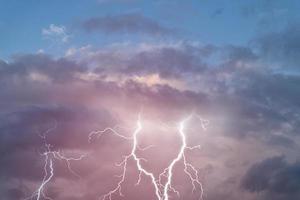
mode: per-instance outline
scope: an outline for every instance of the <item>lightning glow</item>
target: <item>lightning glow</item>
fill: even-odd
[[[180,196],[179,192],[172,185],[174,167],[177,163],[182,162],[184,166],[183,172],[187,175],[191,183],[193,192],[197,189],[197,185],[200,189],[200,195],[198,199],[202,200],[204,191],[196,167],[187,161],[186,155],[186,151],[192,151],[190,150],[200,149],[200,145],[192,146],[187,145],[185,129],[186,123],[193,115],[191,115],[187,118],[183,120],[179,123],[179,127],[177,127],[181,140],[181,145],[179,151],[177,155],[163,171],[158,178],[155,178],[154,174],[145,169],[142,165],[142,161],[147,161],[146,159],[138,157],[136,153],[137,150],[141,150],[144,151],[154,146],[155,145],[151,145],[144,148],[139,147],[137,136],[138,136],[143,128],[140,115],[139,115],[134,132],[132,137],[127,137],[120,134],[113,128],[106,128],[101,131],[95,131],[89,134],[89,141],[91,141],[92,137],[95,136],[98,138],[105,133],[109,132],[120,138],[132,141],[132,146],[130,154],[123,156],[124,158],[121,162],[116,164],[117,166],[122,167],[122,173],[119,177],[120,179],[114,188],[102,196],[101,195],[100,199],[105,200],[112,200],[113,195],[117,193],[121,196],[124,196],[122,189],[122,184],[125,182],[128,163],[130,159],[134,160],[139,174],[137,179],[136,185],[139,185],[141,181],[142,175],[150,178],[154,189],[155,195],[157,200],[170,200],[170,192],[172,192],[179,196]],[[210,121],[203,119],[198,115],[195,116],[200,119],[201,125],[205,131]],[[166,179],[166,181],[162,180]]]

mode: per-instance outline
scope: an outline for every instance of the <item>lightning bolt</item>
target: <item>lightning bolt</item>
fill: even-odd
[[[164,170],[159,176],[159,181],[161,181],[161,177],[163,176],[167,178],[167,182],[165,184],[163,192],[163,200],[169,200],[169,191],[173,191],[174,192],[179,196],[179,192],[172,186],[172,182],[174,166],[180,161],[182,160],[184,165],[184,173],[187,175],[191,182],[193,187],[193,192],[195,191],[197,183],[200,186],[201,194],[199,199],[203,199],[203,188],[202,184],[199,179],[198,172],[194,166],[190,163],[187,161],[185,153],[186,150],[200,149],[200,145],[192,146],[187,146],[186,137],[184,130],[186,121],[190,119],[192,115],[180,122],[180,124],[178,130],[180,134],[182,144],[176,158],[171,161],[170,165],[166,168]],[[202,127],[203,129],[203,125],[202,123]],[[189,170],[190,168],[191,172]]]
[[[128,165],[128,161],[131,159],[135,161],[136,167],[139,173],[138,178],[136,185],[139,185],[141,181],[142,175],[144,175],[150,178],[155,191],[155,195],[158,200],[170,200],[169,192],[173,192],[180,196],[179,192],[175,189],[172,185],[174,166],[179,162],[183,162],[184,167],[183,172],[186,174],[190,181],[193,189],[192,188],[193,193],[199,185],[200,189],[200,194],[199,199],[202,200],[204,191],[196,167],[189,162],[186,157],[186,151],[191,151],[196,149],[200,149],[200,145],[190,146],[187,145],[185,129],[186,122],[191,119],[192,115],[183,120],[179,123],[179,127],[177,127],[181,140],[181,146],[179,151],[177,155],[163,171],[156,180],[154,174],[146,170],[142,165],[142,161],[147,161],[146,159],[138,157],[136,153],[138,149],[144,151],[154,146],[152,145],[148,146],[144,148],[139,147],[137,136],[139,135],[143,127],[142,126],[140,114],[139,113],[135,129],[132,137],[127,137],[119,133],[113,128],[105,128],[104,130],[91,132],[89,135],[89,141],[91,141],[93,136],[101,137],[105,133],[111,133],[116,136],[126,140],[132,140],[132,148],[130,154],[123,156],[124,159],[119,163],[116,164],[117,166],[122,167],[122,174],[116,177],[120,178],[115,187],[107,193],[103,195],[99,199],[106,200],[112,200],[112,196],[116,193],[123,197],[124,195],[122,192],[122,184],[125,182]],[[202,119],[199,115],[195,115],[200,121],[203,129],[206,130],[210,121]],[[163,183],[163,179],[167,179],[165,183]]]
[[[25,200],[33,200],[31,199],[41,200],[41,198],[49,200],[53,200],[52,198],[47,196],[44,191],[45,188],[50,181],[51,181],[55,174],[54,168],[54,164],[56,160],[63,161],[65,162],[70,173],[79,178],[81,177],[71,168],[71,161],[79,161],[86,157],[86,154],[81,155],[78,157],[66,157],[63,152],[64,151],[55,151],[51,149],[52,145],[48,143],[47,142],[47,134],[56,129],[57,127],[57,122],[55,122],[54,126],[48,129],[43,133],[38,135],[43,139],[44,145],[44,152],[40,155],[44,157],[44,173],[43,178],[41,183],[35,192],[30,196],[24,199]]]
[[[100,136],[107,131],[110,131],[115,135],[124,139],[128,139],[133,140],[133,143],[131,151],[129,155],[124,156],[124,158],[121,162],[116,164],[118,166],[123,166],[123,170],[121,175],[118,177],[120,177],[120,181],[118,182],[116,187],[107,193],[103,195],[102,199],[104,200],[107,199],[112,200],[112,195],[117,192],[118,192],[120,196],[124,196],[122,192],[122,184],[123,184],[125,180],[128,163],[129,160],[132,159],[135,161],[137,169],[139,172],[139,176],[138,180],[136,184],[137,185],[140,183],[142,174],[143,174],[151,178],[152,183],[154,186],[155,190],[155,194],[158,199],[161,199],[159,187],[153,174],[142,167],[141,162],[146,160],[143,158],[139,158],[136,154],[137,149],[146,150],[152,147],[152,145],[145,148],[141,148],[138,146],[138,142],[137,137],[140,132],[142,129],[142,124],[140,119],[140,115],[139,115],[136,126],[136,128],[131,139],[122,135],[113,129],[109,128],[107,128],[102,131],[92,132],[89,136],[89,141],[91,137],[91,136],[95,134],[98,134],[98,138]]]

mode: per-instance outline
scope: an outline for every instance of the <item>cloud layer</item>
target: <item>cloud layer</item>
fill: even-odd
[[[175,124],[193,111],[211,122],[207,131],[202,132],[197,121],[191,121],[188,136],[189,144],[200,143],[203,150],[188,153],[188,159],[196,165],[205,189],[205,199],[210,200],[228,199],[232,200],[239,199],[251,200],[258,199],[289,199],[294,200],[299,199],[299,163],[298,159],[299,145],[299,128],[300,76],[279,72],[269,59],[291,67],[297,64],[296,48],[299,40],[292,30],[292,38],[284,35],[291,33],[289,28],[282,32],[259,37],[256,41],[258,45],[258,50],[247,46],[228,45],[224,46],[204,45],[188,42],[154,44],[146,43],[136,45],[130,44],[117,44],[96,49],[88,47],[70,49],[65,55],[57,58],[44,54],[18,55],[10,61],[0,61],[0,154],[0,192],[5,199],[14,200],[26,198],[35,190],[42,180],[43,157],[39,154],[44,151],[43,140],[40,136],[56,123],[57,127],[47,134],[47,140],[55,150],[62,150],[67,155],[88,154],[86,158],[79,162],[72,162],[73,169],[81,176],[80,180],[67,171],[66,163],[59,161],[55,164],[55,177],[47,187],[46,193],[53,198],[65,200],[72,199],[96,199],[114,186],[118,180],[113,177],[121,172],[113,163],[120,161],[123,154],[129,151],[131,144],[108,134],[89,143],[88,136],[91,131],[103,129],[108,126],[122,125],[120,131],[126,135],[132,134],[137,115],[143,107],[142,119],[147,127],[143,132],[144,138],[140,138],[142,144],[154,143],[158,146],[148,152],[139,152],[150,161],[145,166],[158,171],[165,166],[177,150],[178,140],[175,131],[161,128],[161,124]],[[88,20],[82,25],[89,31],[120,32],[141,32],[149,34],[164,34],[170,31],[146,17],[137,14],[131,15],[99,17]],[[133,177],[126,184],[124,199],[152,199],[152,193],[146,178],[145,186],[135,187],[134,180],[139,178],[130,164],[128,177]],[[178,199],[194,199],[189,182],[178,172],[174,186],[183,193]]]

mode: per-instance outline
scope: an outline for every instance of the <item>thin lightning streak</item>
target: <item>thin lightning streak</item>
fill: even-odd
[[[103,130],[101,130],[93,131],[89,134],[88,139],[89,144],[92,140],[94,135],[95,136],[98,138],[99,138],[104,134],[108,132],[112,133],[117,136],[123,139],[128,140],[132,140],[132,137],[127,137],[123,135],[119,134],[115,129],[119,126],[116,126],[113,128],[108,127]]]
[[[49,153],[50,153],[49,151],[44,153],[45,158],[45,162],[44,169],[45,175],[41,184],[37,191],[37,200],[39,200],[41,196],[41,194],[47,199],[52,199],[49,197],[45,196],[44,191],[43,193],[44,188],[47,184],[52,178],[54,176],[53,161],[50,157],[49,159]],[[49,177],[48,174],[48,169],[47,171],[48,166],[50,169],[50,173]],[[48,177],[48,178],[47,179],[47,175]]]
[[[53,154],[56,159],[65,161],[68,169],[69,171],[70,172],[75,176],[79,178],[81,178],[79,174],[78,174],[71,168],[71,164],[70,161],[79,161],[83,159],[85,156],[86,158],[86,154],[82,155],[81,155],[77,158],[72,157],[68,157],[64,156],[61,152],[57,151],[55,152],[53,153],[55,154]]]
[[[87,154],[81,155],[77,158],[73,157],[67,157],[62,153],[59,151],[55,151],[51,150],[51,145],[47,143],[46,137],[48,133],[52,131],[57,128],[57,123],[56,121],[54,127],[51,128],[47,130],[42,134],[38,135],[43,139],[44,143],[44,147],[46,150],[41,155],[45,157],[44,166],[44,175],[41,183],[37,190],[29,197],[28,197],[23,200],[31,200],[35,198],[37,200],[41,200],[41,198],[49,200],[53,200],[53,199],[47,196],[44,192],[44,190],[48,183],[51,181],[55,174],[54,171],[54,161],[57,160],[63,161],[65,162],[70,173],[79,178],[81,177],[71,168],[71,164],[70,161],[79,161],[83,159],[86,155]]]
[[[136,151],[139,150],[144,151],[154,146],[155,145],[150,145],[146,147],[142,148],[138,145],[138,141],[137,137],[142,130],[142,126],[139,114],[136,127],[132,137],[127,137],[120,134],[112,128],[106,128],[101,131],[96,131],[89,134],[89,142],[95,134],[98,137],[109,131],[120,138],[133,141],[131,152],[129,155],[123,156],[124,158],[121,162],[116,164],[116,166],[122,167],[122,174],[116,177],[120,178],[115,188],[111,190],[107,193],[102,196],[102,200],[112,200],[112,196],[116,193],[119,193],[120,196],[125,196],[122,192],[122,185],[125,181],[129,158],[135,161],[137,169],[139,173],[138,178],[136,185],[139,185],[143,174],[150,177],[153,186],[155,190],[155,195],[158,200],[170,200],[169,191],[173,192],[180,196],[179,192],[172,186],[173,175],[174,167],[178,162],[182,161],[184,165],[183,171],[188,177],[191,182],[193,188],[192,191],[194,192],[199,185],[201,193],[199,199],[203,200],[203,194],[204,192],[202,184],[199,177],[197,169],[190,163],[188,162],[185,154],[186,150],[192,151],[190,150],[201,149],[200,145],[188,146],[186,140],[186,134],[184,131],[186,122],[190,119],[193,115],[192,115],[180,122],[178,129],[182,144],[176,158],[172,160],[168,167],[164,169],[157,179],[155,177],[152,173],[143,168],[140,161],[148,161],[143,158],[139,158],[136,154]],[[195,116],[200,119],[201,127],[206,131],[209,121],[203,119],[198,115]],[[167,179],[166,183],[163,184],[163,178]]]

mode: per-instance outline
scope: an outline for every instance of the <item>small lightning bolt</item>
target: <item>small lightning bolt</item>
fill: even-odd
[[[136,185],[139,185],[141,181],[142,175],[149,177],[155,190],[155,195],[158,200],[170,200],[169,192],[175,192],[179,197],[179,193],[172,185],[174,167],[178,162],[182,161],[184,165],[183,171],[188,177],[191,182],[193,189],[193,193],[199,185],[201,193],[199,199],[203,200],[203,194],[204,192],[202,184],[199,177],[197,169],[192,164],[187,161],[186,155],[186,151],[192,151],[190,150],[200,149],[200,145],[192,146],[187,145],[186,137],[186,133],[184,132],[186,123],[193,115],[191,115],[187,118],[181,121],[178,128],[177,127],[181,140],[181,146],[176,158],[174,158],[168,166],[166,167],[156,180],[154,174],[148,171],[142,166],[141,161],[147,161],[146,159],[138,157],[136,153],[137,150],[141,150],[144,151],[154,146],[155,145],[151,145],[144,148],[139,147],[138,141],[137,137],[141,131],[143,127],[142,126],[140,114],[139,114],[135,129],[132,137],[127,137],[119,133],[113,128],[106,128],[101,131],[95,131],[89,134],[89,141],[91,141],[92,137],[95,136],[98,138],[104,134],[109,132],[123,139],[132,141],[132,148],[130,154],[123,156],[124,158],[121,162],[116,164],[117,166],[122,167],[122,174],[118,176],[120,179],[115,187],[107,193],[102,196],[102,200],[112,200],[112,196],[116,193],[119,193],[120,196],[125,196],[122,192],[122,185],[125,181],[128,164],[128,161],[131,159],[135,161],[138,172],[139,173],[138,178]],[[203,119],[198,115],[195,116],[200,119],[201,125],[204,130],[206,130],[209,123],[209,121]],[[163,178],[167,179],[165,183],[163,183]]]
[[[83,159],[86,155],[87,154],[81,155],[78,157],[66,157],[63,152],[64,151],[57,151],[51,150],[51,144],[47,143],[47,139],[46,138],[47,134],[56,129],[57,127],[57,122],[55,122],[54,126],[51,128],[47,129],[44,133],[38,135],[43,139],[45,151],[40,155],[45,157],[44,158],[44,175],[41,183],[35,192],[30,196],[24,199],[25,200],[33,200],[31,199],[41,200],[41,198],[49,200],[53,200],[52,198],[47,196],[44,191],[45,188],[47,184],[51,181],[55,174],[54,171],[54,161],[57,160],[63,161],[65,162],[70,173],[79,178],[81,177],[71,168],[71,161],[78,161]]]

